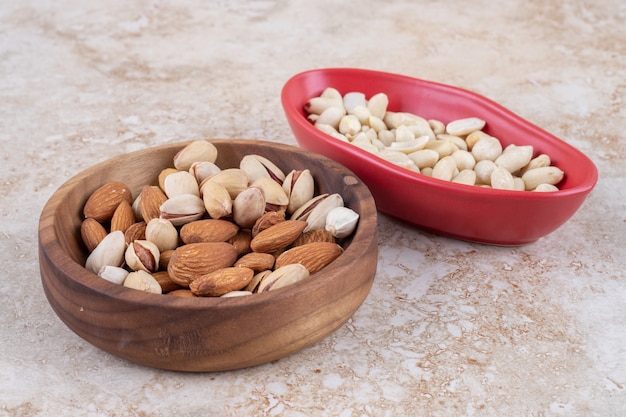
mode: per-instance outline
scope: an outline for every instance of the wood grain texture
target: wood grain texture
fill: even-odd
[[[213,141],[219,152],[217,163],[221,168],[236,167],[245,154],[259,154],[270,159],[287,172],[293,169],[310,169],[316,180],[317,192],[340,193],[348,205],[361,215],[355,236],[346,244],[344,253],[333,263],[307,280],[277,291],[238,298],[195,298],[171,297],[145,293],[110,283],[82,268],[87,254],[79,233],[83,206],[90,193],[108,181],[124,181],[136,197],[144,184],[156,184],[159,170],[172,165],[172,158],[186,143],[170,144],[121,156],[88,169],[66,182],[50,199],[42,211],[39,227],[39,259],[43,289],[54,311],[70,329],[90,343],[112,354],[143,365],[163,369],[198,372],[229,370],[257,365],[284,357],[317,342],[337,329],[358,309],[371,289],[377,266],[377,215],[374,201],[367,187],[347,169],[326,158],[295,147],[261,141],[230,139]]]

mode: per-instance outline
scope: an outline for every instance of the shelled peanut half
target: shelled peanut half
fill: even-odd
[[[317,97],[313,97],[306,102],[304,107],[310,121],[321,131],[339,140],[352,144],[400,167],[441,180],[496,189],[527,191],[558,191],[558,185],[564,177],[564,171],[552,165],[550,156],[546,154],[536,155],[531,145],[510,145],[504,148],[499,139],[483,131],[488,122],[477,117],[469,117],[452,121],[446,124],[437,119],[427,119],[413,113],[388,111],[389,100],[385,93],[378,93],[368,98],[362,92],[350,92],[342,95],[336,88],[328,87]]]
[[[85,263],[85,268],[109,281],[143,291],[183,296],[240,296],[277,289],[298,282],[323,269],[343,253],[343,244],[358,226],[359,214],[344,205],[343,197],[338,193],[314,195],[315,181],[308,168],[294,169],[286,173],[266,157],[254,154],[243,156],[238,168],[220,168],[215,164],[218,150],[210,141],[198,140],[187,145],[174,157],[171,167],[164,168],[155,181],[158,185],[145,184],[137,196],[133,196],[129,187],[121,182],[109,182],[96,189],[87,200],[83,209],[84,219],[81,225],[81,237],[89,253]]]

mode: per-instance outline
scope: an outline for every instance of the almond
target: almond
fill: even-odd
[[[235,262],[234,267],[246,267],[258,272],[271,269],[274,266],[275,258],[272,254],[266,253],[259,253],[253,252],[245,255],[240,258]]]
[[[162,293],[167,293],[182,288],[181,286],[172,280],[167,271],[159,271],[152,274],[152,275],[162,288]]]
[[[343,248],[335,243],[323,242],[314,242],[294,247],[286,251],[277,257],[275,264],[275,270],[285,265],[290,264],[299,263],[306,267],[311,275],[328,265],[343,253]]]
[[[127,200],[123,200],[118,206],[114,212],[111,221],[110,231],[121,230],[119,231],[125,232],[130,226],[136,222],[135,215],[131,205]]]
[[[180,237],[183,242],[187,244],[191,243],[208,242],[225,242],[232,238],[237,234],[239,227],[230,221],[217,219],[206,219],[193,221],[182,226],[180,230]]]
[[[281,250],[285,248],[295,241],[302,233],[307,224],[306,222],[297,220],[286,220],[273,225],[259,233],[251,240],[251,247],[254,252],[273,253]]]
[[[228,240],[228,243],[232,244],[235,248],[237,250],[238,256],[241,256],[251,252],[250,246],[252,238],[251,231],[247,229],[240,229],[235,236]]]
[[[216,270],[232,266],[237,258],[237,252],[233,245],[223,242],[205,242],[188,244],[178,247],[171,255],[167,270],[172,280],[180,285],[187,288],[191,282],[200,277]]]
[[[195,297],[195,295],[188,289],[183,289],[185,288],[181,289],[174,290],[166,294],[168,295],[180,297]]]
[[[333,236],[331,232],[324,229],[316,229],[305,232],[297,239],[293,243],[293,247],[303,245],[308,243],[319,242],[324,242],[335,243],[336,241],[335,237]]]
[[[103,225],[94,218],[86,218],[81,224],[80,232],[83,241],[89,252],[92,252],[107,234],[107,232]]]
[[[90,195],[83,208],[83,213],[86,218],[93,218],[101,222],[110,220],[119,204],[123,201],[127,201],[132,205],[132,194],[128,186],[121,182],[109,182],[100,187]]]
[[[142,189],[140,196],[139,206],[142,218],[147,224],[151,219],[160,217],[160,207],[167,199],[167,197],[163,191],[157,186],[146,185]]]
[[[247,286],[255,275],[253,269],[242,267],[227,267],[212,272],[202,276],[190,283],[189,287],[192,293],[197,296],[220,296],[229,292],[239,290]]]
[[[264,214],[259,218],[257,220],[252,228],[251,232],[253,237],[263,230],[264,230],[278,223],[285,221],[284,212],[271,211]]]
[[[146,238],[145,232],[147,225],[145,221],[141,221],[135,223],[128,227],[124,233],[126,244],[136,240],[145,240]]]

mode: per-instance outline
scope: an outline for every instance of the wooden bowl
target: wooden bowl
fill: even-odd
[[[352,170],[368,187],[374,196],[379,211],[426,230],[453,238],[490,244],[514,246],[529,244],[554,231],[574,215],[597,183],[598,175],[596,167],[588,157],[572,146],[483,96],[455,87],[396,74],[353,68],[328,68],[306,71],[295,75],[286,82],[281,93],[282,104],[288,121],[296,139],[302,147],[329,157]],[[495,190],[443,181],[400,168],[364,150],[323,133],[307,120],[304,105],[310,98],[318,96],[326,87],[334,87],[344,94],[352,91],[361,92],[368,97],[380,92],[386,93],[389,99],[389,110],[410,112],[428,119],[438,119],[445,123],[467,117],[479,117],[487,121],[485,132],[499,139],[504,147],[510,144],[534,146],[535,154],[546,153],[551,157],[552,163],[566,172],[558,192],[544,193]]]
[[[281,358],[315,343],[339,328],[356,311],[370,291],[377,265],[377,214],[374,200],[368,189],[352,172],[330,159],[296,147],[260,141],[236,140],[212,140],[219,152],[217,163],[221,168],[236,167],[245,154],[257,154],[267,157],[285,171],[308,168],[316,180],[318,192],[341,193],[346,205],[361,215],[356,233],[344,246],[345,252],[327,267],[303,281],[275,291],[234,298],[192,298],[150,294],[111,283],[83,268],[87,254],[79,233],[83,206],[88,196],[101,185],[110,181],[124,181],[136,196],[144,184],[157,184],[157,175],[163,168],[171,166],[174,155],[187,143],[169,144],[120,156],[85,170],[68,181],[55,192],[42,211],[39,226],[39,259],[43,288],[50,304],[59,317],[70,329],[90,343],[110,353],[139,364],[162,369],[199,372],[228,370],[253,366]]]

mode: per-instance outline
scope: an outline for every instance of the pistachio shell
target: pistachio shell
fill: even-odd
[[[339,193],[335,193],[329,195],[313,208],[306,220],[308,224],[304,231],[305,232],[310,230],[321,229],[325,228],[327,215],[333,208],[345,206],[344,205],[343,199]]]
[[[233,202],[233,218],[236,224],[243,228],[251,228],[260,217],[264,214],[266,207],[266,201],[263,190],[255,186],[251,186],[239,193]]]
[[[178,246],[178,231],[171,221],[166,219],[156,218],[149,221],[146,226],[145,236],[146,240],[153,242],[157,247],[160,253],[161,252],[174,249]]]
[[[283,189],[282,185],[272,179],[266,177],[262,177],[252,182],[251,186],[256,187],[262,190],[265,200],[267,205],[271,205],[280,208],[286,207],[289,203],[289,199],[287,195]],[[278,211],[276,210],[267,210],[270,211]]]
[[[162,294],[162,289],[158,282],[152,275],[145,271],[141,270],[129,273],[123,283],[124,287],[130,288],[151,293],[158,294]]]
[[[205,209],[203,200],[198,196],[191,194],[182,194],[166,200],[160,207],[160,218],[170,220],[174,226],[179,226],[200,218],[204,215]]]
[[[124,253],[126,249],[126,243],[124,237],[124,233],[120,231],[114,231],[105,236],[102,240],[91,253],[86,260],[85,268],[97,275],[104,266],[122,266],[124,259]]]
[[[243,157],[240,162],[240,167],[248,176],[250,178],[250,182],[253,182],[260,178],[270,178],[282,185],[285,175],[281,169],[276,166],[271,160],[259,155],[251,154]]]
[[[311,276],[309,272],[303,265],[298,263],[299,264],[288,264],[277,269],[264,277],[260,282],[258,286],[257,292],[262,292],[279,289],[305,279]]]
[[[211,218],[218,219],[225,217],[231,214],[233,209],[232,204],[232,200],[228,191],[225,187],[217,182],[211,181],[204,182],[202,189],[204,206]]]
[[[167,175],[163,184],[165,193],[169,199],[178,195],[187,194],[200,195],[198,184],[195,177],[187,171],[178,171],[178,172]]]
[[[142,270],[149,272],[155,272],[159,266],[159,262],[160,252],[156,244],[147,240],[135,240],[129,244],[125,252],[125,260],[128,267],[135,271]]]
[[[173,161],[175,168],[182,171],[188,171],[194,162],[203,161],[214,162],[217,158],[217,149],[211,142],[204,140],[196,140],[187,145],[174,156]]]
[[[121,285],[124,281],[129,273],[130,272],[122,267],[114,266],[104,266],[97,275],[110,282]]]
[[[207,178],[220,172],[221,170],[215,163],[206,161],[197,161],[192,164],[189,171],[196,179],[197,183],[200,184]]]
[[[345,238],[352,234],[356,228],[359,220],[359,214],[349,208],[341,206],[342,207],[337,207],[329,211],[327,215],[325,229],[333,234],[334,238]]]
[[[243,170],[236,168],[229,168],[223,170],[216,174],[206,179],[200,187],[202,193],[203,192],[204,184],[209,181],[216,182],[224,187],[229,193],[232,200],[242,191],[248,187],[249,181],[248,174]]]
[[[283,184],[283,189],[289,201],[287,208],[287,212],[291,214],[314,197],[314,189],[315,185],[313,177],[308,169],[303,170],[293,170],[287,175]]]

